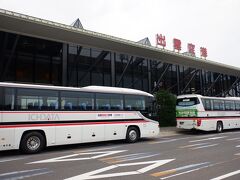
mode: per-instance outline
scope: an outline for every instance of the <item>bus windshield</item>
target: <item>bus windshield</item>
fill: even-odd
[[[196,105],[200,103],[197,97],[194,97],[190,98],[181,98],[177,99],[177,106],[191,106]]]

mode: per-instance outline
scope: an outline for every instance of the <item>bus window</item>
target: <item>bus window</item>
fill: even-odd
[[[234,112],[235,108],[235,104],[234,101],[225,101],[225,110],[233,110]]]
[[[224,110],[224,101],[222,100],[213,100],[213,110]]]
[[[62,91],[61,94],[61,110],[71,111],[72,110],[93,110],[94,106],[94,94],[92,93],[79,92],[69,91]]]
[[[68,92],[63,91],[60,93],[61,95],[60,94],[61,98],[61,110],[76,110],[78,109],[78,105],[77,92]]]
[[[4,110],[14,110],[15,108],[15,96],[14,89],[12,88],[5,88],[4,91],[5,91],[4,96]]]
[[[92,93],[86,93],[80,92],[82,93],[78,93],[78,94],[77,98],[78,96],[79,109],[82,110],[93,110],[94,108],[94,94]]]
[[[4,109],[3,108],[3,96],[4,98],[3,93],[3,89],[4,88],[0,87],[0,110]]]
[[[125,110],[135,110],[144,111],[146,108],[145,101],[145,97],[143,96],[126,95],[125,95]]]
[[[236,109],[238,112],[240,109],[240,101],[235,101]]]
[[[111,94],[108,94],[96,93],[96,110],[110,110],[111,108],[110,104],[110,100]]]
[[[205,110],[212,110],[211,101],[210,99],[202,99],[202,100],[204,107]]]
[[[113,94],[111,94],[110,98],[111,110],[123,110],[123,95]]]
[[[43,90],[29,89],[18,89],[17,94],[17,106],[19,110],[58,110],[58,92],[56,91]]]
[[[181,98],[177,99],[177,106],[191,106],[199,104],[199,101],[197,97],[193,97],[195,98]]]

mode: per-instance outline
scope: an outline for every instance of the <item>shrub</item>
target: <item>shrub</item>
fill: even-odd
[[[159,90],[155,95],[156,99],[157,109],[158,118],[160,126],[175,126],[176,124],[176,96],[169,92],[165,90]]]

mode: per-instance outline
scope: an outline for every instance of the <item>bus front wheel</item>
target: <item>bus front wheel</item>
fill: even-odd
[[[217,133],[219,133],[223,132],[223,123],[219,121],[218,123],[217,121],[217,125],[216,129]]]
[[[127,131],[126,138],[127,142],[132,143],[136,142],[136,140],[137,142],[140,136],[139,131],[136,127],[129,127]]]
[[[46,140],[45,142],[45,137],[39,132],[31,132],[24,134],[21,141],[20,146],[20,150],[25,153],[30,154],[36,153],[41,151],[45,146]]]

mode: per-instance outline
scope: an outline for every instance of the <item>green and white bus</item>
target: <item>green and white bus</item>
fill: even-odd
[[[177,97],[176,110],[177,128],[188,129],[194,129],[206,131],[214,131],[221,132],[225,129],[240,128],[240,98],[234,97],[227,97],[223,98],[217,97],[210,97],[199,95],[193,94],[188,95],[182,95]]]

